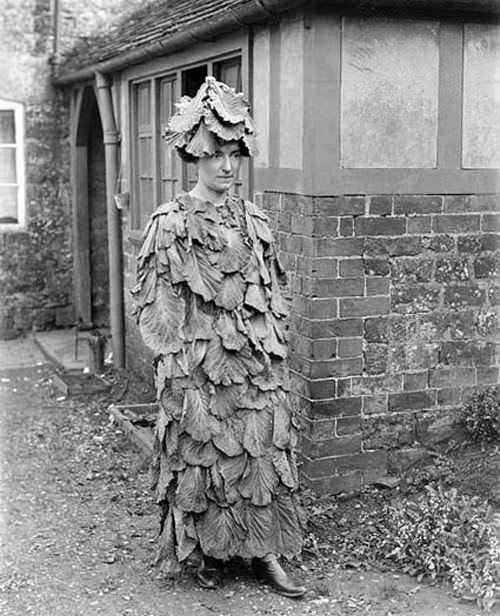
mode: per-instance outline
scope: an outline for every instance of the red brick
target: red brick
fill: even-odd
[[[312,297],[341,297],[362,296],[364,293],[364,278],[337,278],[333,279],[321,279],[313,280],[312,289]]]
[[[469,232],[479,231],[480,225],[480,215],[465,215],[457,214],[455,215],[442,215],[434,216],[432,224],[433,230],[436,233],[471,233]]]
[[[404,214],[410,216],[416,214],[421,214],[438,213],[442,211],[443,203],[443,198],[440,196],[424,196],[420,195],[410,196],[394,196],[394,214]]]
[[[342,337],[352,337],[361,336],[363,331],[363,320],[359,318],[354,319],[338,319],[323,321],[312,321],[311,338]]]
[[[311,399],[321,399],[334,398],[336,395],[336,382],[334,378],[325,379],[311,380],[309,385],[310,391],[310,395]]]
[[[363,351],[363,343],[362,338],[338,338],[338,344],[337,353],[339,358],[351,358],[361,356]]]
[[[337,196],[335,197],[313,197],[313,210],[316,215],[343,216],[355,216],[365,214],[365,197],[349,197]]]
[[[336,436],[343,436],[360,432],[361,428],[361,419],[359,415],[352,417],[337,417],[335,426]],[[357,399],[359,408],[361,408],[361,398]]]
[[[331,237],[337,237],[339,230],[339,217],[334,217],[328,216],[326,217],[322,216],[320,217],[316,217],[313,219],[312,230],[313,235],[316,237],[326,236]]]
[[[390,281],[388,278],[372,277],[374,278],[368,277],[366,279],[366,296],[383,295],[389,295],[390,291]]]
[[[322,257],[353,256],[361,256],[363,251],[363,240],[360,238],[319,238],[316,242],[315,248],[316,256]]]
[[[369,235],[378,236],[382,236],[386,235],[393,236],[403,235],[406,230],[406,217],[385,217],[381,218],[377,217],[358,217],[355,222],[355,236],[365,236]]]
[[[315,361],[311,362],[311,378],[316,379],[332,377],[350,376],[360,374],[362,371],[362,358],[357,358],[355,359],[339,359],[327,361]]]
[[[363,259],[359,258],[353,258],[349,259],[344,259],[340,260],[339,265],[339,273],[341,277],[355,277],[362,276],[364,273],[365,267]]]
[[[355,317],[374,316],[386,314],[390,313],[390,300],[386,297],[371,297],[367,298],[360,298],[355,300],[349,299],[340,299],[340,317],[346,317],[350,316]]]
[[[322,360],[336,358],[337,354],[337,338],[327,338],[329,339],[311,340],[312,358],[315,360]],[[297,352],[295,348],[291,347],[295,352]]]
[[[388,409],[388,394],[384,393],[384,394],[373,395],[369,396],[363,396],[363,415],[367,415],[382,414],[386,413]]]
[[[326,299],[312,298],[309,300],[310,306],[310,314],[311,318],[316,319],[325,319],[336,318],[338,315],[338,302],[334,299]]]
[[[337,417],[350,417],[359,416],[361,412],[361,397],[351,397],[349,398],[336,398],[318,401],[314,400],[312,402],[310,412],[312,417],[320,416]]]
[[[337,277],[337,267],[338,261],[334,258],[313,258],[311,261],[311,272],[313,277],[318,278],[333,278]],[[299,257],[299,261],[301,260]]]
[[[389,215],[392,213],[393,201],[393,197],[389,195],[384,195],[380,196],[373,196],[369,198],[369,215]]]
[[[313,459],[350,454],[356,454],[361,452],[361,434],[357,434],[337,437],[328,440],[312,441],[306,438],[301,438],[301,450],[303,454],[309,458]]]
[[[389,394],[389,411],[396,412],[428,408],[435,405],[435,396],[433,391],[426,390],[422,391],[418,391]]]
[[[339,235],[343,237],[349,237],[353,236],[354,232],[354,224],[353,217],[341,217],[340,222]]]

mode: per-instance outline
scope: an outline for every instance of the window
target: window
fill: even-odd
[[[174,198],[177,193],[183,190],[190,190],[196,182],[196,169],[194,164],[183,163],[162,138],[168,120],[175,111],[174,104],[182,95],[194,96],[207,75],[211,74],[238,90],[242,91],[241,58],[239,56],[202,64],[163,75],[135,81],[131,85],[132,137],[132,195],[131,228],[139,230],[144,228],[152,211],[161,203]],[[239,194],[242,182],[239,178],[235,184],[235,191]]]
[[[0,100],[0,225],[4,227],[13,225],[20,226],[24,224],[25,206],[24,187],[24,156],[23,139],[24,135],[23,118],[23,104]]]

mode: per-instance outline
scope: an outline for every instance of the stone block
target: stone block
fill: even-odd
[[[433,279],[434,267],[434,260],[430,258],[400,258],[393,261],[391,265],[391,276],[393,283],[398,284],[404,283],[405,284],[419,282],[429,282]]]
[[[339,358],[353,358],[361,356],[363,351],[363,341],[361,337],[356,338],[338,338],[338,344],[337,353]]]
[[[359,298],[355,300],[344,298],[340,299],[339,310],[340,317],[367,317],[388,314],[390,310],[390,300],[386,297],[381,297],[373,296],[375,297]]]
[[[405,217],[358,217],[355,221],[354,232],[356,236],[397,236],[405,234],[406,230],[406,221]]]
[[[431,407],[435,406],[435,392],[431,390],[425,390],[421,391],[409,391],[402,393],[389,394],[388,408],[390,412],[397,412],[431,408]]]
[[[306,438],[301,438],[301,451],[304,455],[313,460],[318,458],[322,458],[350,454],[356,454],[361,452],[361,434],[359,433],[354,435],[350,435],[323,440],[312,441]]]
[[[365,344],[364,355],[364,362],[363,367],[366,374],[372,375],[381,374],[385,372],[387,368],[388,356],[388,344],[371,343]]]
[[[470,279],[470,271],[468,258],[450,257],[436,259],[436,269],[435,278],[436,282],[444,283],[448,283],[456,281],[466,281]]]
[[[485,303],[486,295],[485,290],[475,285],[462,286],[456,285],[450,285],[445,288],[444,293],[444,304],[453,310],[458,310],[470,307],[471,306],[479,306]]]
[[[363,260],[360,258],[351,258],[349,259],[341,259],[339,263],[339,276],[347,278],[363,276],[365,268]]]
[[[454,234],[461,233],[469,233],[479,231],[480,227],[480,216],[476,214],[444,214],[440,215],[434,216],[432,222],[432,230],[436,233],[450,233]],[[495,231],[496,229],[483,228],[484,231]],[[483,227],[484,225],[484,217],[483,219]]]
[[[310,263],[311,275],[315,278],[336,278],[338,270],[338,260],[334,258],[313,258]],[[298,258],[299,263],[304,261],[304,259]]]
[[[381,415],[387,413],[388,409],[388,393],[374,395],[366,396],[368,395],[363,396],[362,412],[364,416],[369,415]]]
[[[324,298],[329,297],[340,297],[363,296],[365,285],[364,278],[358,277],[360,278],[347,278],[321,279],[313,280],[312,285],[312,296]]]
[[[392,308],[395,312],[404,313],[415,313],[430,312],[435,310],[439,307],[440,301],[440,288],[422,285],[418,285],[402,287],[397,287],[392,290],[391,297],[391,302]]]
[[[437,444],[457,437],[460,431],[457,424],[458,411],[448,412],[441,411],[425,413],[416,417],[416,435],[418,442],[428,446],[432,446]]]
[[[312,379],[319,379],[331,377],[335,377],[350,376],[360,374],[363,368],[363,363],[361,358],[354,358],[352,359],[335,359],[327,361],[312,361],[310,365],[310,375]]]
[[[360,415],[361,411],[361,397],[339,397],[331,399],[316,401],[318,400],[313,400],[310,409],[311,417],[322,417],[326,416],[331,417],[350,417]]]
[[[454,237],[446,234],[441,234],[428,237],[424,237],[422,240],[422,247],[427,250],[440,253],[445,252],[449,252],[454,250],[456,242]]]
[[[499,274],[500,266],[500,260],[498,255],[486,255],[481,257],[477,257],[474,261],[474,274],[476,278],[486,278],[493,277],[497,278]]]
[[[432,226],[432,221],[431,216],[414,216],[408,218],[407,223],[407,234],[426,234],[431,232]]]
[[[462,387],[475,384],[476,378],[476,370],[472,367],[455,367],[451,368],[437,368],[431,371],[429,381],[430,387],[437,388],[458,387]]]
[[[362,430],[364,448],[388,450],[411,445],[416,441],[416,430],[415,413],[411,412],[405,412],[392,415],[376,416],[368,416],[363,419]]]
[[[344,493],[349,494],[359,492],[362,486],[363,478],[361,471],[355,471],[357,472],[347,474],[311,479],[305,475],[304,479],[304,483],[315,492],[321,494],[331,495]]]
[[[364,320],[364,334],[365,340],[369,343],[385,343],[389,341],[389,317],[378,317],[376,318],[368,318]]]
[[[366,277],[366,296],[388,296],[390,293],[391,284],[389,279],[385,278],[375,277]]]
[[[481,221],[481,231],[488,233],[496,233],[500,232],[500,214],[483,214]]]
[[[399,196],[400,195],[394,197],[394,213],[410,216],[417,214],[441,213],[443,206],[443,197],[439,196],[433,196],[419,195],[411,196],[405,195]]]
[[[379,196],[373,196],[369,198],[368,206],[370,215],[386,216],[392,214],[393,202],[393,197],[389,195],[383,195]]]
[[[311,337],[315,339],[317,338],[338,337],[348,337],[346,338],[361,336],[363,331],[363,320],[360,318],[339,318],[339,319],[320,321],[313,321],[311,330],[312,334]]]
[[[336,434],[338,437],[347,435],[356,434],[360,432],[361,428],[361,419],[359,415],[352,417],[337,417],[335,427]],[[361,408],[361,399],[358,399],[359,408]]]
[[[425,390],[428,385],[428,370],[422,370],[424,371],[404,373],[403,378],[403,387],[404,391],[412,391]]]
[[[353,217],[341,217],[339,227],[339,235],[343,237],[350,237],[354,235],[354,221]]]
[[[382,259],[368,258],[364,258],[364,271],[367,276],[388,276],[391,271],[391,264],[387,258]]]
[[[313,197],[313,211],[315,215],[340,216],[357,216],[365,214],[365,197],[361,196],[346,197],[342,196],[335,197]]]
[[[308,305],[310,317],[313,319],[333,319],[337,318],[338,314],[338,304],[336,300],[331,298],[326,299],[316,298],[311,298]]]
[[[322,257],[338,257],[361,256],[363,251],[363,238],[320,238],[315,240],[315,256]]]
[[[313,234],[316,237],[336,237],[339,233],[339,218],[330,216],[322,216],[320,217],[316,217],[312,219],[312,228],[309,232]],[[302,223],[298,218],[295,225],[292,219],[292,232],[305,234],[310,225],[304,220]],[[340,233],[341,236],[346,234]]]

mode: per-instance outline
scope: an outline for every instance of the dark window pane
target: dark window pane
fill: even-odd
[[[0,148],[0,182],[7,183],[16,183],[16,152],[15,148],[8,147]]]
[[[206,64],[202,66],[183,71],[182,76],[182,94],[187,95],[191,97],[195,96],[196,93],[200,86],[204,81],[208,73]]]
[[[17,187],[5,186],[0,186],[0,223],[15,223],[18,221],[17,200]]]
[[[159,84],[160,98],[160,122],[162,126],[167,123],[174,110],[173,106],[174,104],[174,85],[175,81],[172,79],[162,79]]]
[[[13,110],[0,110],[0,143],[15,143],[15,118]]]

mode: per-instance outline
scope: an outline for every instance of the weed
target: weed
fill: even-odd
[[[463,407],[462,416],[462,421],[466,431],[470,437],[472,441],[482,444],[489,442],[500,440],[500,387],[494,386],[475,392]]]

